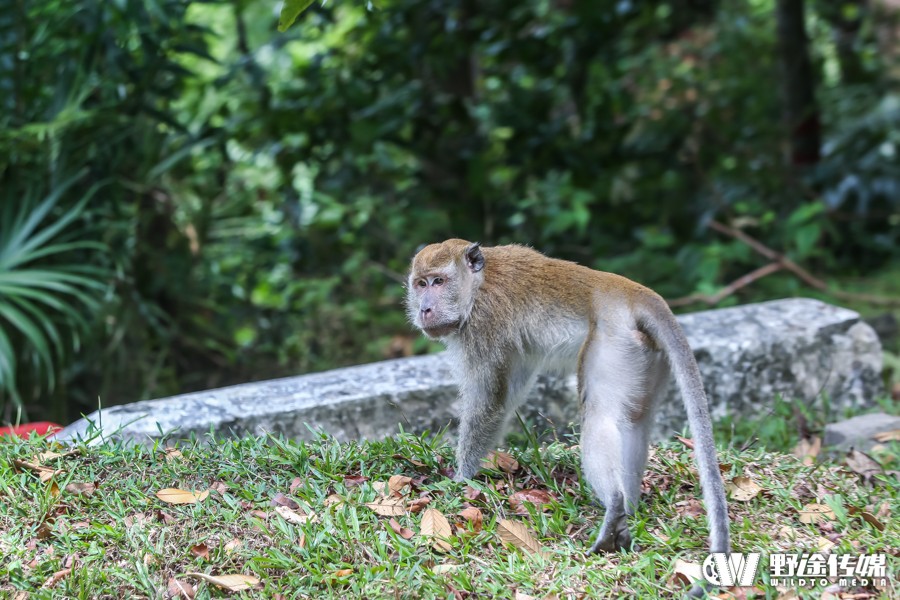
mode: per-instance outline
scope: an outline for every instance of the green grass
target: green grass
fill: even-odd
[[[463,598],[535,598],[676,597],[686,590],[672,575],[675,559],[702,562],[708,532],[704,514],[696,514],[697,479],[689,448],[675,441],[654,448],[645,480],[644,503],[631,524],[641,551],[604,556],[585,556],[603,512],[580,479],[577,447],[558,442],[511,451],[522,467],[514,473],[485,468],[474,483],[483,496],[445,476],[452,463],[452,450],[439,440],[403,435],[377,442],[339,444],[327,438],[305,445],[270,437],[181,444],[178,453],[110,443],[78,447],[79,453],[42,461],[58,470],[51,482],[41,482],[34,471],[13,461],[31,461],[52,445],[42,440],[0,440],[0,598],[166,598],[171,578],[196,587],[196,598],[278,598]],[[735,449],[722,451],[723,477],[749,476],[763,491],[747,502],[730,501],[733,543],[735,551],[813,551],[824,537],[836,544],[832,552],[888,552],[893,574],[900,544],[898,492],[895,475],[877,475],[870,485],[841,464],[827,462],[805,467],[792,457],[754,448],[739,454]],[[383,494],[375,486],[398,473],[414,478],[402,497],[408,502],[422,496],[453,525],[449,552],[438,552],[421,533],[423,513],[404,512],[395,520],[413,533],[408,541],[393,531],[388,520],[365,505]],[[501,518],[521,522],[533,531],[545,555],[531,554],[501,541],[497,529]],[[190,576],[188,572],[253,575],[260,581],[255,589],[231,593]],[[555,500],[542,511],[527,503],[528,514],[516,514],[509,497],[520,488],[547,491]],[[200,503],[168,505],[154,495],[161,489],[212,490]],[[800,524],[798,510],[812,501],[833,507],[835,518],[816,525]],[[296,512],[317,515],[303,523],[292,523],[276,512],[273,501],[279,493],[297,502]],[[469,505],[479,508],[483,516],[483,529],[457,514]],[[780,597],[763,574],[755,591],[757,597]],[[858,511],[868,511],[886,526],[883,532],[861,518]],[[874,597],[897,597],[898,588],[870,591]],[[822,598],[822,587],[800,591],[803,598]],[[95,483],[93,494],[79,493],[74,483]],[[62,571],[53,586],[41,587]]]

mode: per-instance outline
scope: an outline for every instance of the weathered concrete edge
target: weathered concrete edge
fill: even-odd
[[[211,430],[220,435],[260,434],[270,431],[303,440],[315,436],[304,424],[314,419],[315,427],[340,439],[379,438],[397,432],[397,423],[409,431],[437,430],[454,421],[456,388],[447,358],[440,354],[393,360],[312,374],[247,384],[120,406],[98,411],[66,428],[60,436],[64,439],[87,435],[89,420],[100,424],[105,435],[148,443],[160,437],[160,431],[175,438],[202,437]],[[823,389],[855,404],[870,402],[878,391],[872,381],[880,370],[880,347],[872,354],[878,338],[853,311],[806,299],[794,299],[690,314],[679,318],[696,350],[711,398],[712,411],[719,416],[732,412],[761,414],[775,394],[808,398]],[[548,414],[558,427],[577,417],[572,377],[560,379],[543,377],[524,408],[527,415]],[[759,374],[728,374],[729,369],[739,373],[745,354],[761,364],[769,347],[780,345],[798,353],[785,375],[759,380]],[[865,351],[853,346],[858,338],[863,339],[870,355],[851,362],[856,373],[838,373],[829,388],[828,376],[820,382],[813,371],[816,365],[837,355]],[[656,435],[684,423],[681,403],[671,398],[664,405]],[[805,322],[776,323],[782,311],[808,316]],[[779,340],[741,339],[741,325],[746,339],[760,333],[783,337]],[[723,322],[737,325],[731,337],[721,330]],[[713,364],[724,355],[732,362]],[[816,340],[815,351],[808,350],[812,340]],[[784,355],[771,360],[784,362]]]

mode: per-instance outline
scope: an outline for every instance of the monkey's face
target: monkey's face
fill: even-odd
[[[414,258],[408,280],[406,302],[407,313],[411,322],[430,338],[446,337],[457,333],[464,324],[470,313],[475,293],[480,284],[484,259],[479,245],[456,239],[424,247]]]

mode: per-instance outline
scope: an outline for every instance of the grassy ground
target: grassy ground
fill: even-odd
[[[579,478],[577,447],[557,442],[541,449],[534,445],[498,455],[471,486],[449,480],[452,450],[440,441],[402,435],[382,442],[339,444],[327,439],[303,445],[272,438],[221,441],[149,449],[109,444],[79,447],[66,456],[39,455],[46,451],[66,452],[45,442],[0,439],[0,598],[132,598],[209,597],[286,598],[539,598],[670,597],[682,595],[687,586],[682,575],[704,559],[707,531],[689,444],[675,440],[654,449],[645,481],[644,505],[631,523],[642,552],[587,557],[585,553],[603,514]],[[887,552],[889,573],[896,578],[900,544],[897,473],[862,476],[858,464],[824,461],[806,466],[792,456],[753,449],[722,451],[723,476],[735,492],[730,504],[734,550],[752,552],[811,551],[826,547],[833,553]],[[885,588],[811,588],[799,590],[801,598],[900,598],[896,579]],[[764,562],[756,587],[717,592],[724,597],[796,598],[792,591],[771,588]],[[895,441],[874,455],[888,470],[897,468]],[[819,523],[802,523],[805,505],[825,506]],[[243,576],[211,582],[191,573],[209,576]],[[232,593],[227,586],[251,588]]]

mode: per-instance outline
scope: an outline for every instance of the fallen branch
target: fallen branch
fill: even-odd
[[[709,295],[697,293],[668,301],[669,306],[675,308],[701,302],[711,306],[717,304],[740,289],[770,274],[774,273],[783,269],[783,265],[777,262],[773,262],[757,269],[737,279],[714,294]]]
[[[791,272],[811,287],[843,300],[856,301],[883,306],[900,306],[900,298],[893,298],[834,290],[824,281],[816,277],[790,259],[770,248],[743,232],[713,220],[709,224],[710,228],[740,241],[786,270]]]

